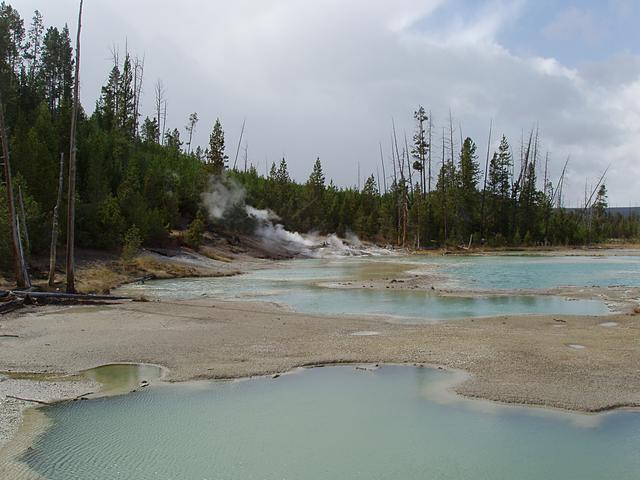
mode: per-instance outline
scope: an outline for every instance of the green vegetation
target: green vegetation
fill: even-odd
[[[608,215],[606,188],[603,184],[585,210],[562,210],[560,196],[546,177],[538,190],[539,164],[535,139],[523,148],[520,174],[514,174],[514,156],[506,137],[488,164],[486,183],[474,141],[467,137],[458,151],[451,143],[439,166],[432,161],[430,120],[421,106],[415,114],[416,127],[412,145],[405,145],[400,154],[396,140],[390,187],[382,187],[372,174],[361,189],[338,187],[326,178],[318,158],[306,183],[292,181],[284,157],[265,178],[251,166],[245,171],[229,170],[224,133],[220,119],[213,125],[208,146],[192,148],[191,142],[198,115],[191,113],[186,130],[189,139],[184,145],[178,129],[165,128],[166,106],[162,84],[156,84],[156,116],[141,119],[140,106],[143,78],[142,63],[127,52],[121,58],[117,54],[92,114],[82,109],[78,118],[77,157],[76,237],[78,246],[114,250],[125,248],[124,258],[140,246],[164,242],[172,229],[189,229],[184,239],[195,248],[201,244],[207,221],[201,211],[201,195],[208,189],[210,175],[224,175],[239,182],[246,191],[246,202],[258,208],[267,208],[277,213],[288,230],[346,233],[352,231],[365,239],[414,247],[431,247],[448,244],[480,243],[482,238],[490,245],[582,244],[611,238],[630,239],[638,237],[640,221],[636,218]],[[15,184],[22,187],[30,242],[28,255],[47,255],[51,233],[50,219],[57,200],[60,153],[68,152],[74,67],[73,52],[68,28],[46,27],[37,11],[28,27],[15,9],[3,2],[0,6],[0,78]],[[5,195],[0,192],[0,268],[9,269],[11,255]],[[251,229],[252,221],[223,223]],[[66,214],[62,208],[60,223],[64,226]],[[63,230],[58,241],[66,242]]]

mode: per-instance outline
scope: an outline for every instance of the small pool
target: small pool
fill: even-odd
[[[135,479],[140,480],[198,479],[253,480],[399,479],[476,480],[604,479],[637,480],[640,469],[640,413],[630,411],[607,414],[592,427],[580,426],[567,415],[517,407],[485,411],[473,408],[474,400],[442,404],[426,392],[453,374],[433,369],[389,366],[373,371],[359,371],[351,367],[330,367],[307,370],[275,379],[264,378],[235,382],[199,382],[156,386],[128,395],[88,401],[66,403],[44,409],[53,425],[21,459],[47,480]]]

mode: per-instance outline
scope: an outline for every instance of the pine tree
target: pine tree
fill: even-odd
[[[101,89],[101,94],[96,107],[96,111],[101,127],[108,131],[112,131],[117,125],[117,121],[120,117],[119,110],[119,85],[121,76],[119,67],[116,63],[113,67],[109,75],[107,82]]]
[[[272,162],[269,172],[268,178],[270,179],[268,180],[276,181],[277,179],[277,168],[275,162]]]
[[[220,174],[224,171],[227,166],[228,157],[225,153],[225,142],[224,133],[219,119],[217,118],[210,136],[209,144],[208,163],[212,165],[213,173]]]
[[[511,185],[510,180],[513,161],[510,146],[505,136],[503,135],[498,151],[493,156],[489,168],[488,180],[487,184],[488,202],[489,231],[495,234],[499,233],[506,239],[509,235],[509,213]]]
[[[592,208],[597,218],[603,217],[608,206],[608,202],[607,197],[608,197],[607,190],[605,184],[603,184],[599,187],[596,198],[593,204]]]
[[[68,29],[66,25],[61,34],[56,27],[48,28],[43,41],[40,75],[44,93],[44,97],[52,114],[57,115],[64,106],[70,107],[73,84],[73,68],[74,64],[72,47]]]
[[[188,124],[186,127],[186,130],[189,136],[187,144],[188,147],[187,154],[191,153],[192,140],[194,131],[195,131],[195,127],[199,120],[197,113],[196,111],[189,115]]]
[[[24,58],[28,61],[27,72],[29,82],[33,87],[40,67],[44,28],[43,18],[41,14],[38,10],[35,10],[32,22],[27,33],[27,43],[25,46],[25,51]]]
[[[148,117],[146,117],[142,124],[141,131],[141,135],[143,143],[155,143],[159,135],[159,129],[156,118],[151,119]]]
[[[315,161],[312,172],[307,182],[307,184],[311,189],[315,197],[319,197],[324,192],[325,184],[325,178],[322,167],[319,157]]]
[[[318,229],[322,230],[325,224],[324,209],[325,178],[319,156],[314,163],[312,172],[306,184],[307,196],[307,202],[303,209],[305,221],[303,223],[305,230]]]
[[[125,56],[122,70],[117,87],[116,93],[118,106],[116,116],[116,121],[117,125],[124,134],[127,139],[132,140],[136,135],[135,128],[136,122],[135,113],[135,94],[133,86],[133,73],[131,61],[128,52]]]
[[[426,194],[425,189],[424,173],[426,168],[426,159],[428,152],[429,146],[426,139],[426,134],[424,126],[424,122],[428,120],[425,110],[421,105],[418,110],[413,114],[417,124],[413,138],[414,144],[411,153],[414,159],[413,168],[421,173],[420,184],[421,182],[421,191],[423,196]]]
[[[18,12],[9,5],[3,2],[0,5],[0,86],[4,92],[8,92],[10,87],[15,87],[23,65],[23,58],[22,54],[25,34],[24,23]],[[5,93],[5,104],[9,101]]]
[[[276,175],[276,181],[280,184],[287,184],[291,182],[291,179],[289,175],[288,170],[287,164],[285,158],[283,157],[278,167]]]
[[[466,138],[463,144],[459,164],[459,181],[457,187],[459,203],[459,219],[461,224],[460,233],[465,241],[476,231],[479,208],[479,199],[477,190],[480,168],[477,161],[476,146],[472,139]]]
[[[165,141],[167,149],[177,154],[181,151],[182,143],[179,131],[176,127],[172,130],[167,130],[165,137]]]

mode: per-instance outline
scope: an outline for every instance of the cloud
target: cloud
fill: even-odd
[[[564,40],[583,41],[589,43],[593,43],[599,41],[603,36],[603,23],[595,18],[594,13],[587,9],[582,9],[575,7],[571,7],[558,13],[555,17],[544,29],[544,33],[548,38],[556,40]]]
[[[608,180],[611,204],[640,203],[640,191],[629,188],[629,172],[638,173],[636,152],[640,152],[639,57],[629,54],[571,68],[553,58],[516,54],[498,40],[502,31],[524,21],[524,1],[491,1],[480,4],[466,0],[318,0],[310,3],[293,0],[238,0],[231,2],[184,0],[178,9],[169,1],[137,2],[115,1],[86,3],[83,42],[83,102],[90,109],[109,70],[109,48],[114,42],[146,57],[144,114],[153,115],[152,82],[161,77],[168,89],[168,126],[183,128],[190,112],[197,111],[200,119],[193,144],[205,144],[216,117],[221,117],[227,136],[228,154],[233,157],[244,116],[247,120],[245,136],[249,146],[249,159],[261,171],[285,154],[294,178],[302,180],[309,175],[315,157],[320,156],[327,175],[341,185],[356,185],[358,161],[364,178],[377,169],[380,162],[378,142],[382,142],[388,158],[392,117],[401,136],[411,137],[413,111],[421,104],[432,111],[435,124],[434,161],[439,161],[441,128],[448,124],[449,108],[453,111],[456,143],[461,134],[473,137],[484,152],[490,119],[494,119],[494,148],[504,132],[518,153],[521,135],[538,124],[542,134],[542,148],[551,152],[551,176],[557,178],[568,154],[572,156],[564,194],[574,204],[583,196],[584,183],[595,181],[609,162],[614,162]],[[46,0],[24,0],[23,14],[38,7],[49,22],[73,21],[77,1],[59,0],[54,10]],[[551,32],[592,36],[589,14],[571,10],[559,13]]]

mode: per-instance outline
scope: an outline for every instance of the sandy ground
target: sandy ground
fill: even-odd
[[[94,392],[100,388],[98,384],[88,381],[68,380],[62,379],[57,381],[51,380],[47,381],[25,378],[12,378],[5,375],[0,375],[0,445],[15,435],[22,419],[22,414],[26,408],[38,405],[38,402],[50,403],[70,398],[75,398],[90,392]]]
[[[625,314],[605,316],[525,316],[459,320],[427,325],[393,325],[380,318],[310,316],[286,311],[275,306],[250,302],[222,302],[204,299],[195,301],[130,302],[105,306],[50,307],[17,312],[0,320],[0,335],[16,335],[0,337],[0,370],[17,372],[72,373],[111,362],[143,362],[163,365],[169,368],[168,379],[174,381],[210,378],[228,378],[282,372],[298,366],[322,363],[359,362],[424,363],[464,370],[473,375],[454,389],[460,394],[511,403],[531,404],[591,412],[626,406],[640,406],[640,316]]]

